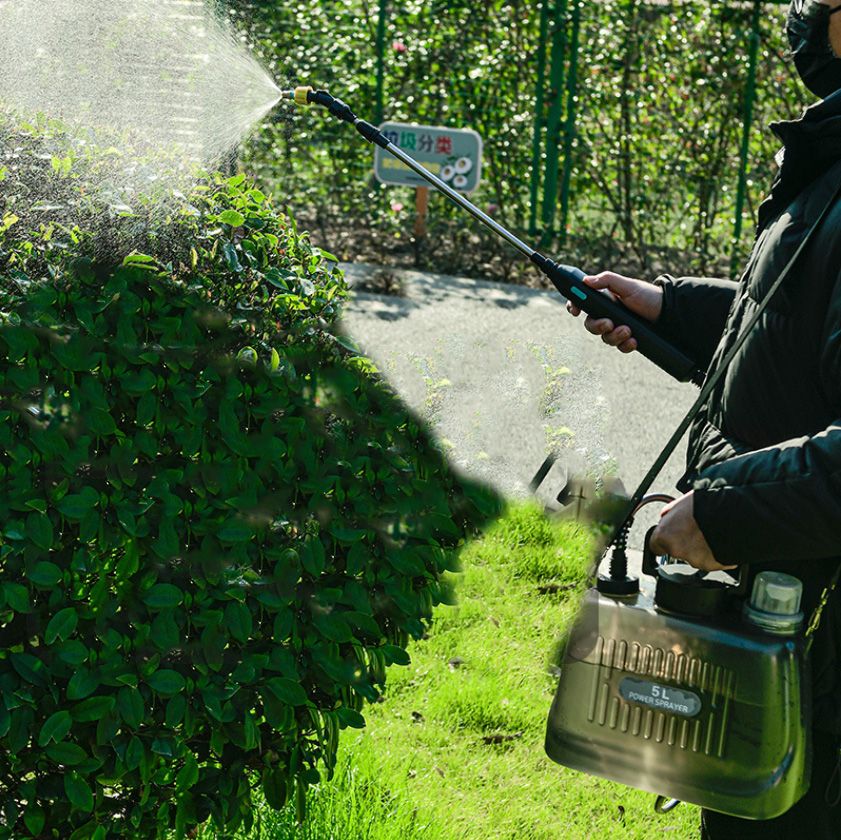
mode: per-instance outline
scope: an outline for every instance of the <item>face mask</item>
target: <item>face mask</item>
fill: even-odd
[[[833,9],[815,0],[793,0],[789,12],[787,24],[787,32],[797,70],[806,87],[820,98],[826,98],[841,88],[841,59],[835,55],[830,42],[829,27],[831,15],[841,12],[841,5]]]

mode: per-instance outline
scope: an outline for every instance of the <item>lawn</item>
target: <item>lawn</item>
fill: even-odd
[[[457,606],[439,606],[427,638],[412,645],[410,666],[392,668],[384,701],[366,710],[366,730],[345,730],[335,779],[312,792],[307,823],[298,828],[291,811],[276,814],[263,810],[251,840],[507,840],[639,838],[672,837],[680,840],[697,837],[698,809],[683,805],[665,817],[654,814],[652,796],[556,766],[543,752],[544,727],[555,681],[549,672],[554,644],[573,616],[584,582],[591,538],[578,523],[548,523],[536,508],[526,505],[512,508],[506,517],[464,551],[461,573],[456,576]]]

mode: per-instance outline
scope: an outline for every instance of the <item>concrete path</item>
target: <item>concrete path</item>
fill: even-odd
[[[526,495],[529,481],[553,445],[559,445],[574,474],[617,474],[630,492],[635,487],[693,401],[697,388],[675,382],[637,353],[626,357],[585,332],[582,321],[569,316],[559,295],[523,287],[401,270],[389,270],[404,286],[403,298],[355,291],[343,317],[343,328],[374,361],[405,402],[430,422],[455,463],[468,474],[489,482],[511,497]],[[682,445],[654,489],[671,492],[681,472],[684,450]],[[363,265],[342,265],[352,285],[379,269]]]

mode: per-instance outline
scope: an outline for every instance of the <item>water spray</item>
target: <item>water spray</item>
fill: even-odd
[[[644,505],[666,503],[670,497],[645,494],[719,382],[838,197],[834,195],[716,368],[704,377],[695,363],[619,302],[585,285],[582,270],[554,262],[519,239],[392,143],[373,125],[357,118],[347,104],[320,90],[302,86],[281,94],[301,105],[318,104],[352,126],[369,142],[377,144],[527,257],[563,295],[588,314],[630,327],[642,354],[677,379],[702,385],[698,398],[633,495],[602,559],[611,565],[587,592],[579,614],[566,636],[557,691],[547,725],[546,752],[560,764],[658,794],[656,809],[663,814],[681,800],[741,818],[768,820],[787,811],[809,787],[811,742],[808,651],[821,611],[816,612],[807,632],[801,605],[803,582],[792,576],[766,571],[757,574],[752,589],[745,565],[735,577],[723,571],[705,574],[674,558],[654,556],[648,531],[643,552],[630,550],[628,540],[634,517]]]
[[[281,91],[281,100],[291,100],[301,106],[313,104],[324,107],[336,118],[352,125],[369,142],[379,146],[408,167],[433,187],[463,209],[525,256],[548,278],[563,297],[573,302],[581,310],[596,318],[608,318],[616,325],[630,328],[640,353],[679,381],[691,381],[699,385],[703,380],[703,372],[699,370],[695,362],[657,333],[653,326],[604,293],[591,288],[582,281],[587,274],[579,268],[557,263],[530,246],[487,214],[393,143],[375,126],[357,117],[349,106],[326,91],[303,86]]]

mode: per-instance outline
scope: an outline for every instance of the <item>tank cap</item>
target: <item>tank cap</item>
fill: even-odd
[[[758,574],[755,579],[750,603],[745,605],[744,616],[746,620],[768,632],[783,635],[796,634],[803,622],[803,614],[800,608],[801,604],[803,586],[800,580],[790,575],[777,572],[766,571]]]

